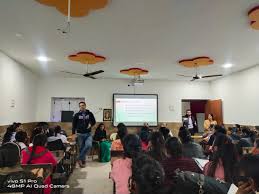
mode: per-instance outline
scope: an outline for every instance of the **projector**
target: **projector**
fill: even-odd
[[[130,86],[143,86],[144,84],[144,80],[142,79],[135,79],[131,80],[131,81],[129,85]]]

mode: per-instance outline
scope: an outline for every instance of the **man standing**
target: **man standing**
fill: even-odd
[[[92,146],[92,142],[91,127],[95,125],[96,121],[94,116],[93,113],[86,109],[86,105],[85,102],[80,102],[79,105],[80,111],[74,115],[72,125],[72,130],[73,138],[74,140],[77,135],[77,138],[79,146],[79,152],[80,150],[78,161],[79,165],[81,168],[85,167],[86,155],[91,148]],[[76,132],[76,136],[75,134]]]
[[[196,133],[194,132],[198,132],[197,129],[197,124],[195,119],[192,115],[192,113],[190,109],[188,109],[187,111],[186,109],[186,114],[183,118],[183,126],[187,128],[191,134],[192,136]]]

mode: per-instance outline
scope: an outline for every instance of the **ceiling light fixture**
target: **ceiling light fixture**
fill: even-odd
[[[222,67],[227,69],[228,68],[234,67],[233,66],[233,64],[229,63],[225,63],[227,64],[222,65]]]
[[[43,62],[47,62],[52,60],[52,59],[45,56],[38,56],[37,59],[38,61]]]

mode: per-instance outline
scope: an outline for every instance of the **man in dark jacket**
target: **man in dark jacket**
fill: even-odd
[[[198,132],[197,123],[195,118],[194,117],[193,115],[192,117],[192,113],[190,109],[188,109],[187,111],[186,109],[186,114],[183,118],[183,126],[187,128],[191,134],[192,135],[193,135]]]
[[[92,146],[92,142],[91,127],[95,125],[96,122],[93,113],[86,109],[86,105],[85,102],[81,102],[79,103],[80,111],[74,115],[73,120],[72,126],[72,130],[73,136],[76,133],[79,146],[79,152],[80,150],[78,162],[80,166],[81,167],[85,167],[86,154],[88,153]]]

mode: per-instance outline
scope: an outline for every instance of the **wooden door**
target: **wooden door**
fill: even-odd
[[[220,99],[218,100],[208,100],[205,106],[205,115],[207,119],[209,113],[212,113],[214,116],[214,118],[220,126],[221,125],[223,124],[223,117],[222,104],[222,100]]]

